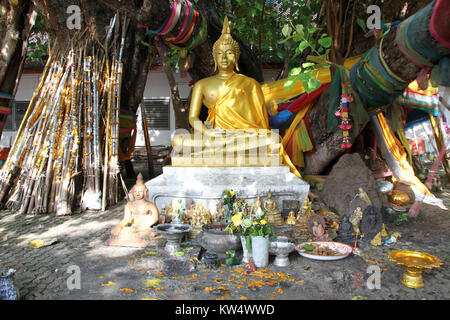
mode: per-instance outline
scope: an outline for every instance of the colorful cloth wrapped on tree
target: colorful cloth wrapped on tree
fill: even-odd
[[[419,109],[435,116],[439,116],[440,114],[439,105],[438,88],[432,87],[430,82],[426,90],[421,90],[418,85],[417,81],[413,81],[404,91],[403,95],[398,98],[397,101],[407,107],[412,108]]]

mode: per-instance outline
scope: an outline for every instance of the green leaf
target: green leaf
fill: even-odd
[[[295,26],[296,32],[303,34],[304,34],[304,26],[302,24],[298,24]]]
[[[294,68],[290,71],[290,75],[292,76],[296,76],[301,73],[301,70],[303,69],[299,68]]]
[[[289,79],[288,77],[288,79],[285,83],[284,88],[285,86],[285,90],[289,90],[294,86],[295,82],[295,78],[293,81],[293,79]]]
[[[296,32],[298,31],[294,32],[293,36],[293,40],[297,42],[301,41],[304,37],[304,33],[302,32]]]
[[[308,68],[314,66],[315,66],[315,64],[310,62],[305,62],[307,63],[303,63],[302,66],[304,68]]]
[[[321,85],[321,84],[320,80],[311,77],[308,81],[308,89],[311,90],[307,93],[309,93],[313,91],[318,89]]]
[[[291,35],[292,29],[289,24],[285,24],[282,29],[281,31],[282,31],[283,36],[287,37]]]
[[[308,41],[304,40],[299,44],[299,47],[298,47],[301,53],[302,51],[303,53],[303,49],[304,50],[308,47],[310,46]]]
[[[331,46],[332,42],[332,38],[330,37],[326,37],[319,39],[318,42],[321,46],[325,48],[329,48]]]
[[[359,18],[357,18],[356,21],[357,23],[361,28],[364,32],[367,32],[367,29],[366,24],[363,19]]]

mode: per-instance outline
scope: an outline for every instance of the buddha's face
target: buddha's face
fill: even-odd
[[[217,66],[218,66],[219,70],[230,71],[232,71],[236,63],[236,55],[233,46],[230,44],[222,44],[218,47],[215,58]]]
[[[137,200],[140,200],[144,198],[145,194],[145,188],[143,187],[136,187],[135,189],[134,187],[133,194],[132,192],[134,198]]]

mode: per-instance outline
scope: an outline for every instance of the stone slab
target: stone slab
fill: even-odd
[[[234,190],[238,199],[243,199],[251,203],[256,202],[257,196],[260,196],[262,204],[266,198],[268,191],[272,191],[272,198],[277,201],[278,208],[281,212],[283,200],[297,200],[303,203],[309,192],[309,184],[291,173],[288,166],[254,167],[187,167],[165,166],[161,175],[145,183],[149,191],[149,201],[154,202],[160,211],[163,206],[167,207],[170,201],[174,206],[176,199],[183,199],[187,207],[192,199],[196,204],[200,199],[208,210],[213,214],[217,203],[221,198],[222,192],[226,189]]]

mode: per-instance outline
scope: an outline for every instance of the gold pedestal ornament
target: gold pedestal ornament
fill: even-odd
[[[437,257],[427,253],[416,251],[399,250],[395,250],[388,253],[387,258],[391,261],[403,266],[405,270],[403,274],[402,278],[400,282],[407,287],[415,289],[424,287],[422,272],[426,269],[430,269],[440,267],[442,264],[442,260]]]

